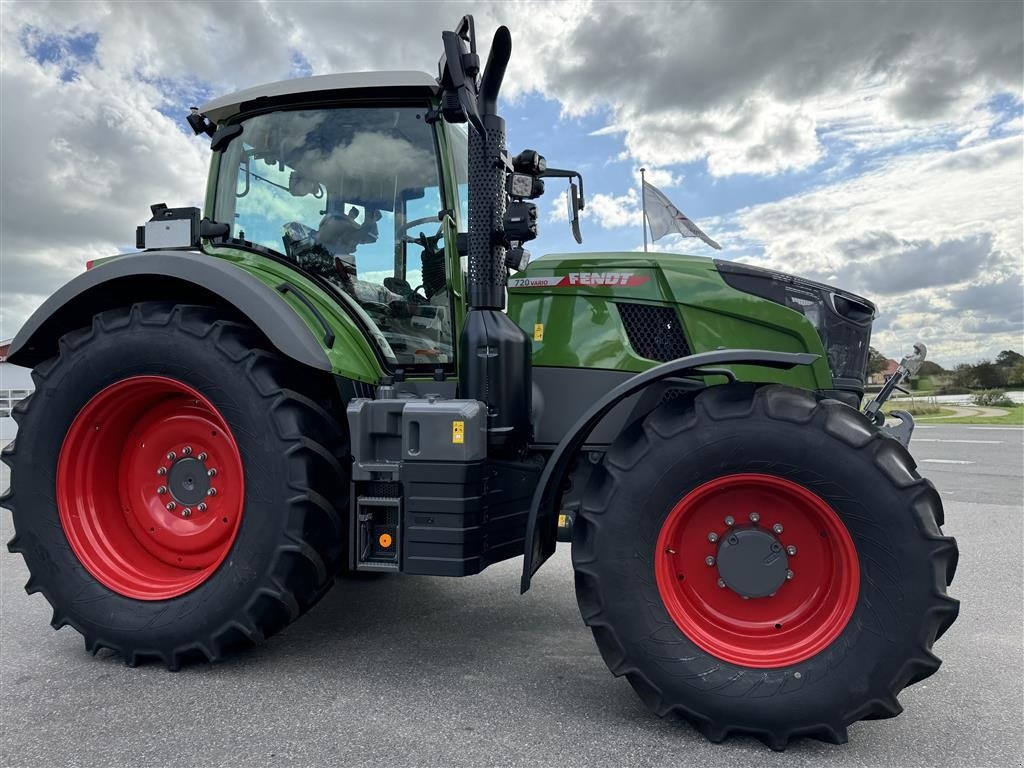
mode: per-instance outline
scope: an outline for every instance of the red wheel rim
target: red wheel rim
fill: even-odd
[[[859,565],[856,548],[844,524],[828,504],[803,486],[779,477],[761,474],[735,474],[710,481],[689,492],[670,510],[660,533],[655,554],[655,573],[659,594],[669,614],[681,631],[703,650],[727,662],[749,667],[770,668],[789,666],[814,656],[831,644],[846,626],[856,605],[859,589]],[[736,587],[737,542],[770,550],[758,549],[743,573],[767,574],[764,589],[776,589],[772,595],[744,597],[744,590]],[[758,559],[764,550],[783,559],[781,583],[776,586],[777,560],[767,565],[769,558]]]
[[[244,496],[243,468],[239,449],[223,417],[203,395],[180,381],[160,376],[136,376],[116,382],[96,394],[75,417],[61,447],[56,478],[57,501],[61,523],[75,555],[92,576],[115,593],[141,600],[162,600],[182,595],[206,581],[228,555],[240,527]]]

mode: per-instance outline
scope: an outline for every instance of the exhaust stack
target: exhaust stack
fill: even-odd
[[[496,31],[482,77],[477,82],[478,61],[472,17],[466,16],[455,32],[444,32],[445,54],[440,66],[444,113],[470,122],[468,157],[469,181],[468,290],[469,308],[460,339],[460,397],[483,401],[487,406],[488,444],[493,451],[506,454],[525,446],[531,435],[531,408],[532,392],[531,343],[523,331],[504,314],[507,277],[505,225],[506,200],[505,180],[511,165],[506,152],[505,122],[497,113],[498,96],[511,53],[511,34],[504,25]]]

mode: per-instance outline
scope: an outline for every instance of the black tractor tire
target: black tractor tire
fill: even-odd
[[[848,406],[802,390],[775,385],[733,384],[707,388],[694,396],[665,403],[620,434],[589,481],[573,529],[572,555],[579,608],[607,665],[616,676],[625,675],[646,705],[658,715],[683,717],[714,743],[738,733],[753,736],[777,751],[801,736],[844,744],[848,725],[858,720],[894,717],[902,711],[896,695],[905,687],[931,675],[941,666],[931,647],[956,619],[959,603],[945,594],[956,569],[958,550],[954,539],[941,535],[942,504],[933,484],[917,475],[915,461],[900,443],[881,434],[863,415]],[[662,526],[682,497],[714,480],[743,473],[770,475],[809,490],[832,508],[852,539],[859,562],[859,588],[848,601],[853,614],[826,648],[794,663],[769,668],[730,662],[696,644],[670,615],[657,583],[656,572]],[[685,576],[721,566],[702,559]],[[795,553],[792,568],[800,579],[800,552]]]
[[[150,302],[103,312],[88,326],[62,336],[57,355],[33,369],[35,392],[15,407],[13,415],[19,427],[16,440],[5,449],[2,459],[11,468],[11,487],[0,503],[12,512],[15,531],[8,550],[22,555],[30,573],[26,592],[41,592],[53,608],[53,628],[69,625],[83,635],[88,652],[112,648],[130,665],[154,659],[173,669],[188,661],[217,661],[236,648],[261,643],[314,605],[330,589],[341,559],[349,473],[347,431],[315,398],[328,390],[329,382],[314,384],[316,376],[273,351],[259,332],[216,308]],[[104,391],[154,380],[184,387],[206,400],[211,418],[221,419],[237,448],[233,454],[241,481],[226,479],[226,470],[208,482],[235,482],[238,498],[216,501],[238,511],[234,536],[218,544],[223,559],[211,565],[197,585],[165,599],[146,593],[142,597],[109,587],[88,570],[72,546],[61,516],[58,465],[63,447],[79,414]],[[104,456],[96,458],[104,478],[127,471],[125,462],[104,468]],[[83,488],[96,488],[99,495],[111,484],[80,474]],[[206,524],[221,522],[218,512]],[[205,509],[218,509],[213,498]],[[174,513],[184,517],[181,502]],[[192,521],[202,521],[189,510]]]

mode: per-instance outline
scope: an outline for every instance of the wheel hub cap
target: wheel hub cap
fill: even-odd
[[[176,460],[167,473],[167,486],[172,497],[180,505],[197,505],[206,499],[208,491],[211,486],[207,473],[208,469],[204,462],[196,458],[183,458]]]
[[[718,572],[728,588],[742,597],[757,598],[773,595],[785,584],[789,567],[788,558],[781,542],[773,534],[761,529],[751,528],[733,532],[720,540],[717,557]]]

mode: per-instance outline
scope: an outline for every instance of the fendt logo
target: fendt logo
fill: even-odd
[[[538,277],[519,277],[509,279],[508,284],[510,288],[532,287],[562,287],[585,286],[626,286],[630,287],[642,285],[650,280],[649,276],[636,275],[631,272],[575,272],[562,276]]]

